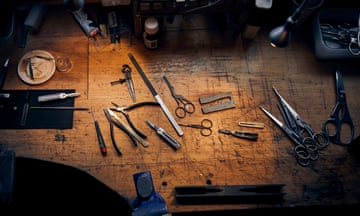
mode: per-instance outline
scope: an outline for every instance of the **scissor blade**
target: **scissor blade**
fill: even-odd
[[[271,119],[281,128],[284,128],[284,124],[274,116],[268,111],[263,107],[261,106],[259,106],[262,111]]]
[[[286,108],[296,120],[300,120],[300,115],[295,111],[296,110],[292,108],[288,102],[287,104],[287,101],[283,98],[275,87],[273,87],[273,90],[278,99],[282,106],[285,106]]]
[[[342,76],[340,70],[337,70],[336,73],[336,92],[337,90],[336,94],[337,100],[338,101],[344,100],[343,95],[345,94],[345,90],[343,81]]]

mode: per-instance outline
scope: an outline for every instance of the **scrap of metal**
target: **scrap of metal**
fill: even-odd
[[[201,109],[203,113],[204,114],[205,114],[218,111],[234,108],[236,107],[234,102],[233,97],[231,92],[227,92],[223,93],[212,95],[207,96],[199,98],[200,105],[201,104],[206,104],[215,102],[219,100],[223,100],[228,98],[229,100],[214,104],[206,107],[202,107]]]

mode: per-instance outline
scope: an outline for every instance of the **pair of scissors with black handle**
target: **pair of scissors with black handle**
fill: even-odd
[[[324,122],[323,126],[323,130],[328,134],[330,141],[336,144],[343,145],[348,145],[353,141],[354,137],[354,125],[352,120],[350,114],[347,104],[345,90],[343,81],[342,76],[338,69],[336,72],[336,99],[337,97],[336,103],[331,113],[329,118]]]
[[[168,86],[172,96],[176,101],[178,106],[175,110],[175,113],[177,117],[181,118],[185,118],[185,117],[187,113],[190,114],[194,113],[195,109],[195,105],[189,100],[184,97],[184,96],[177,94],[175,94],[174,89],[174,88],[170,83],[166,76],[163,76],[164,79],[167,85]]]

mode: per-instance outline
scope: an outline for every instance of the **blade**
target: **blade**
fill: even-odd
[[[337,91],[336,93],[337,101],[340,101],[345,99],[346,98],[342,98],[342,94],[343,96],[345,92],[344,85],[341,73],[340,74],[340,70],[337,70],[336,73],[336,91]]]
[[[259,106],[267,116],[275,122],[279,127],[283,128],[284,126],[284,124],[274,116],[268,111],[264,108],[261,106]]]
[[[282,106],[286,106],[287,109],[295,119],[299,119],[300,117],[300,116],[287,102],[279,93],[277,89],[274,87],[273,86],[273,91],[274,91],[279,101],[282,105]]]

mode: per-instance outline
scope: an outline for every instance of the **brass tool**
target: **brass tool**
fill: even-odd
[[[264,123],[252,122],[239,122],[238,125],[244,127],[258,128],[263,129],[264,127]]]

